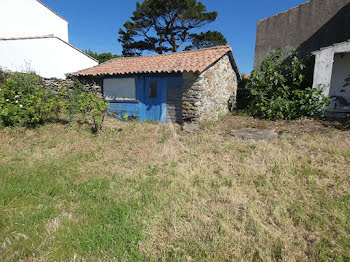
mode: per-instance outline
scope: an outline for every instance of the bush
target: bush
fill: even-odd
[[[79,100],[80,110],[82,113],[92,118],[93,124],[93,132],[97,132],[102,129],[102,124],[107,111],[109,106],[109,103],[105,102],[102,100],[98,98],[93,94],[89,92],[83,92],[80,96]]]
[[[245,75],[247,74],[242,74],[241,79],[238,83],[237,94],[236,101],[237,99],[236,108],[238,110],[243,110],[249,107],[250,101],[250,93],[249,88],[247,88],[249,82],[249,78],[250,76]]]
[[[282,52],[278,50],[271,53],[271,55],[263,61],[259,70],[253,71],[244,88],[248,101],[248,105],[245,110],[250,115],[265,118],[272,120],[281,119],[297,119],[301,117],[310,116],[314,117],[322,115],[328,103],[328,98],[322,95],[322,88],[312,88],[312,77],[313,67],[311,59],[299,59],[296,51],[290,52],[288,61],[279,62],[282,56]]]
[[[56,101],[54,97],[42,87],[42,82],[40,77],[34,74],[13,73],[7,76],[0,85],[0,121],[3,125],[8,126],[33,127],[44,122],[54,110],[56,105]]]
[[[0,67],[0,86],[2,84],[7,77],[8,73],[5,71]]]
[[[66,88],[62,88],[55,94],[51,91],[45,89],[42,80],[42,78],[32,73],[5,73],[0,70],[0,125],[9,126],[34,127],[47,121],[55,115],[57,119],[60,112],[68,116],[68,123],[70,124],[76,114],[83,114],[92,118],[93,124],[93,131],[97,132],[102,129],[103,120],[108,108],[108,104],[91,93],[87,92],[80,82],[76,82],[72,89]]]
[[[71,124],[75,116],[76,115],[80,113],[80,96],[85,92],[86,92],[83,86],[80,82],[76,81],[72,89],[67,88],[63,88],[59,90],[58,95],[59,93],[59,104],[63,111],[68,117],[68,121],[69,125]]]

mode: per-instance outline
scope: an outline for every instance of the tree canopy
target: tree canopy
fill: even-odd
[[[93,51],[89,49],[90,50],[84,50],[85,53],[97,60],[100,64],[105,62],[114,58],[120,57],[120,55],[109,53],[111,52],[102,53],[98,53]]]
[[[181,48],[188,50],[191,49],[207,47],[219,45],[224,45],[228,42],[223,35],[217,31],[210,31],[197,34],[196,32],[204,26],[215,21],[218,15],[217,11],[207,12],[206,6],[199,1],[195,0],[145,0],[141,3],[137,1],[136,5],[136,9],[131,17],[119,31],[120,38],[117,40],[122,43],[124,56],[132,56],[141,55],[143,51],[152,51],[161,54],[168,52],[177,52]]]
[[[192,43],[192,44],[184,49],[188,50],[193,49],[198,49],[215,46],[221,45],[225,45],[227,44],[227,40],[226,39],[220,32],[216,31],[206,31],[208,32],[203,32],[199,34],[191,34],[190,33],[189,38]]]

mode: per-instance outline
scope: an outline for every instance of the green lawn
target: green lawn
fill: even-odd
[[[88,126],[75,124],[72,128],[58,124],[49,124],[33,130],[6,129],[0,132],[0,261],[350,261],[350,131],[335,128],[333,124],[306,120],[294,122],[272,122],[256,120],[251,118],[229,116],[219,121],[202,125],[198,133],[187,135],[178,130],[177,141],[168,125],[147,123],[125,123],[112,120],[107,121],[105,131],[97,136],[91,133]],[[230,130],[242,127],[257,127],[284,131],[280,139],[272,142],[256,142],[240,140],[229,135]]]

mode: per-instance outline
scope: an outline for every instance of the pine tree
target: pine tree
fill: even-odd
[[[114,58],[120,57],[119,55],[110,53],[111,52],[103,53],[98,53],[93,51],[89,49],[88,50],[84,50],[85,53],[90,56],[97,60],[100,64],[105,62]]]
[[[141,55],[143,51],[152,51],[161,54],[169,52],[175,52],[179,51],[181,47],[188,50],[189,49],[226,44],[227,42],[223,35],[217,31],[213,32],[209,31],[205,33],[197,34],[191,32],[199,29],[206,25],[215,21],[218,15],[217,11],[207,12],[206,6],[199,1],[195,0],[145,0],[141,3],[138,1],[136,9],[131,17],[119,31],[120,36],[118,41],[122,43],[124,56],[132,56]]]

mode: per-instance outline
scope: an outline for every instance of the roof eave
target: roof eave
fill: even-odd
[[[241,74],[235,58],[232,50],[231,50],[226,54],[228,54],[230,62],[231,62],[231,65],[236,74],[239,81],[242,80]]]

